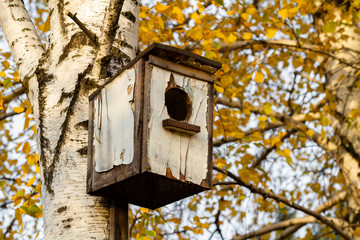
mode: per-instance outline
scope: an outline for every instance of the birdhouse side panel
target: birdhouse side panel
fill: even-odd
[[[104,172],[122,164],[129,164],[133,161],[134,153],[134,88],[136,75],[134,67],[125,71],[110,83],[104,87],[98,95],[94,99],[94,113],[93,124],[94,128],[93,135],[93,152],[95,168],[95,172]]]
[[[207,124],[208,112],[208,96],[210,83],[196,79],[160,68],[156,66],[150,65],[150,69],[149,90],[149,107],[147,153],[150,168],[151,172],[177,179],[194,183],[200,185],[203,180],[207,178],[208,168],[209,141],[208,143],[209,133]],[[188,97],[187,101],[190,103],[189,112],[186,116],[185,120],[181,121],[194,125],[200,126],[200,132],[193,135],[173,130],[165,129],[162,124],[163,120],[171,118],[169,112],[172,104],[165,105],[165,92],[172,87],[184,91]]]

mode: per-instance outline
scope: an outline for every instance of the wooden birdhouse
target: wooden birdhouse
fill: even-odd
[[[212,141],[213,95],[214,73],[221,67],[220,63],[180,49],[159,44],[152,44],[114,77],[102,86],[90,96],[90,109],[89,132],[87,190],[90,194],[101,195],[149,208],[154,209],[211,188],[212,164]]]

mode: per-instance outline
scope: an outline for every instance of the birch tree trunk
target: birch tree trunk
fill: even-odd
[[[349,224],[359,224],[360,220],[360,141],[359,130],[360,118],[356,116],[360,108],[360,98],[358,69],[351,67],[346,67],[338,61],[332,60],[329,64],[327,70],[327,81],[326,88],[331,95],[335,96],[335,101],[336,107],[334,110],[334,115],[332,121],[332,125],[334,132],[334,140],[337,144],[337,148],[336,157],[347,186],[348,198],[347,197]],[[346,33],[349,37],[347,40],[339,41],[337,47],[341,50],[337,53],[337,57],[351,63],[358,63],[358,56],[353,51],[360,51],[360,38],[355,28],[350,28],[346,27]],[[351,50],[346,49],[347,46],[351,46]]]
[[[50,40],[48,50],[44,51],[34,26],[21,0],[0,0],[0,25],[5,34],[21,76],[22,81],[33,108],[38,130],[38,145],[39,149],[42,180],[42,194],[45,231],[45,239],[109,239],[109,204],[104,198],[87,195],[86,190],[88,115],[88,96],[94,90],[108,77],[112,75],[128,61],[135,56],[137,50],[138,0],[100,0],[96,1],[74,0],[48,0],[51,24]],[[67,11],[78,14],[76,16],[96,37],[95,41],[90,39],[71,18],[65,16]]]

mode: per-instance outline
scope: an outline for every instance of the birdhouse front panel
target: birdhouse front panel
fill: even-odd
[[[203,81],[178,73],[161,68],[155,65],[150,64],[148,69],[150,76],[148,83],[149,89],[149,118],[147,127],[148,129],[147,151],[149,168],[154,173],[172,178],[197,184],[200,184],[207,179],[208,165],[208,142],[209,136],[208,123],[209,110],[209,82]],[[174,127],[163,125],[166,120],[187,124],[199,127],[200,132],[192,133],[186,132],[186,129],[177,129]]]
[[[212,172],[212,122],[214,73],[222,65],[213,61],[183,50],[159,44],[153,44],[122,69],[118,74],[96,90],[89,98],[90,102],[87,189],[88,194],[100,195],[120,201],[154,209],[211,188]]]

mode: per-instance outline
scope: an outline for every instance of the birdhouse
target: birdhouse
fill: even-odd
[[[152,44],[111,79],[93,93],[90,97],[89,135],[87,189],[89,194],[105,196],[144,207],[154,209],[211,188],[212,168],[212,134],[213,112],[213,95],[214,73],[221,67],[220,63],[180,49],[159,44]]]

